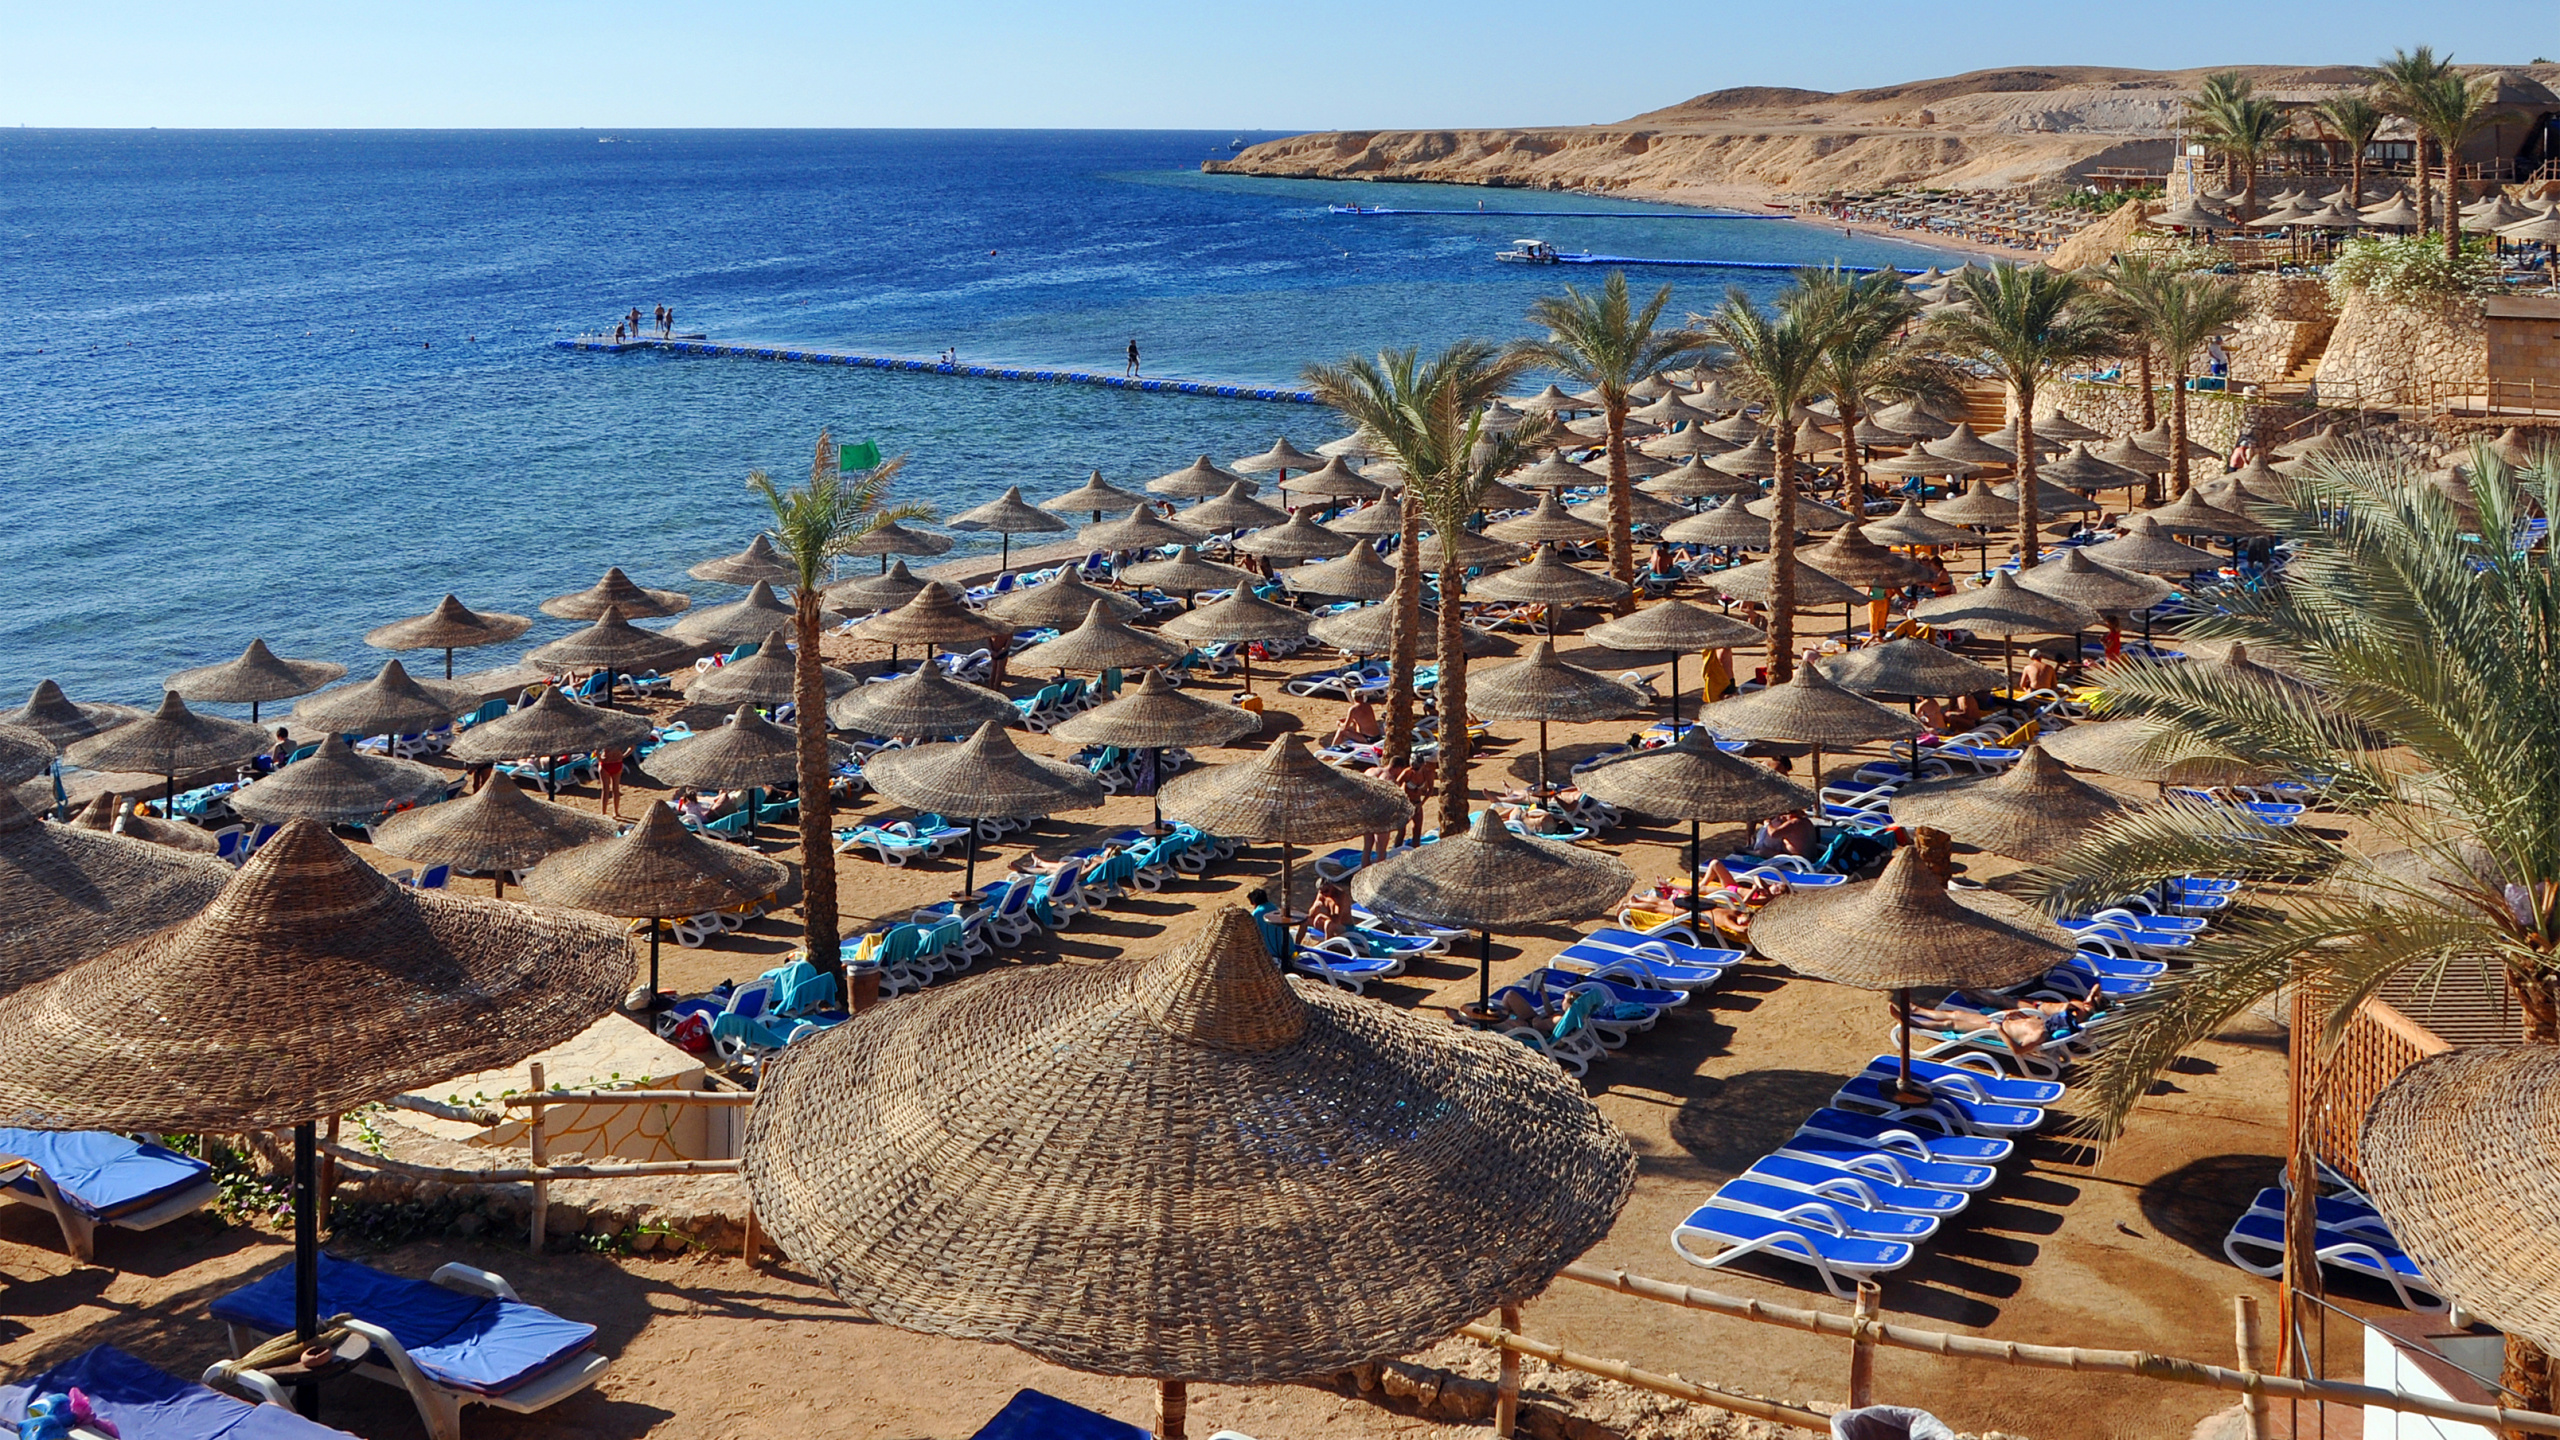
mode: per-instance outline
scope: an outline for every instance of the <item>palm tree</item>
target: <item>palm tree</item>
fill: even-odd
[[[2392,114],[2415,121],[2424,104],[2423,94],[2441,77],[2451,73],[2451,56],[2439,60],[2427,45],[2410,50],[2396,50],[2391,57],[2377,62],[2376,96],[2383,108]],[[2414,144],[2415,202],[2421,220],[2420,233],[2424,233],[2430,193],[2427,160],[2428,133],[2424,125],[2417,125]],[[2355,203],[2363,203],[2359,192]]]
[[[2163,746],[2226,755],[2281,774],[2329,776],[2328,802],[2365,818],[2386,843],[2413,851],[2403,864],[2377,860],[2305,828],[2271,829],[2206,806],[2156,805],[2105,824],[2074,849],[2021,878],[2021,886],[2057,912],[2178,874],[2224,874],[2284,884],[2248,895],[2270,909],[2244,911],[2187,951],[2194,965],[2117,1007],[2088,1083],[2100,1136],[2114,1136],[2149,1085],[2182,1052],[2283,988],[2317,996],[2328,1007],[2320,1039],[2331,1042],[2359,1005],[2392,978],[2505,992],[2532,1043],[2560,1044],[2560,776],[2539,738],[2560,722],[2560,675],[2547,662],[2560,604],[2560,567],[2507,539],[2522,532],[2528,509],[2560,503],[2560,485],[2547,473],[2522,484],[2486,449],[2473,453],[2475,516],[2398,463],[2364,457],[2333,464],[2297,482],[2290,507],[2267,518],[2300,550],[2280,584],[2224,593],[2191,631],[2281,653],[2302,688],[2213,666],[2126,663],[2104,671],[2106,712],[2151,717],[2165,728]],[[2524,1407],[2543,1407],[2547,1391],[2530,1379],[2541,1357],[2510,1340],[2509,1373]]]
[[[1836,312],[1796,286],[1783,293],[1774,311],[1764,311],[1740,287],[1733,287],[1715,313],[1695,318],[1706,333],[1733,355],[1732,371],[1765,401],[1764,419],[1776,450],[1772,528],[1773,576],[1770,607],[1768,655],[1773,683],[1792,678],[1794,662],[1796,496],[1794,483],[1795,435],[1798,407],[1817,386]]]
[[[2461,150],[2479,131],[2504,118],[2505,112],[2494,105],[2495,87],[2484,77],[2467,77],[2448,71],[2422,86],[2411,96],[2412,118],[2422,132],[2434,140],[2442,154],[2444,169],[2443,208],[2445,228],[2445,249],[2448,260],[2458,260],[2461,247],[2458,171]]]
[[[2385,118],[2384,112],[2368,92],[2350,92],[2320,102],[2312,112],[2319,123],[2335,134],[2348,150],[2351,204],[2362,204],[2365,157]]]
[[[1415,348],[1382,352],[1373,360],[1355,355],[1337,364],[1309,365],[1302,376],[1307,387],[1373,442],[1409,479],[1402,507],[1401,553],[1415,556],[1424,511],[1410,487],[1411,477],[1443,474],[1466,461],[1474,441],[1466,428],[1532,364],[1527,358],[1503,355],[1489,342],[1462,339],[1425,363]],[[1390,761],[1402,763],[1410,758],[1415,717],[1414,677],[1421,609],[1421,576],[1417,564],[1399,565],[1391,650],[1390,705],[1383,748]]]
[[[2172,493],[2185,495],[2190,480],[2186,446],[2188,410],[2185,386],[2196,351],[2205,345],[2210,337],[2239,323],[2251,309],[2248,296],[2230,279],[2201,272],[2167,269],[2138,256],[2120,261],[2105,274],[2107,288],[2103,303],[2107,317],[2141,337],[2146,351],[2156,347],[2171,372]]]
[[[2239,70],[2210,73],[2200,83],[2198,93],[2186,101],[2186,112],[2189,123],[2201,139],[2216,130],[2218,112],[2235,100],[2248,94],[2253,84]],[[2234,156],[2215,149],[2215,154],[2223,161],[2225,185],[2234,180]]]
[[[1673,288],[1665,283],[1640,311],[1634,309],[1623,271],[1611,271],[1598,293],[1587,293],[1567,284],[1561,295],[1538,297],[1528,309],[1530,323],[1547,331],[1546,339],[1515,341],[1509,351],[1597,391],[1607,426],[1606,451],[1609,461],[1609,543],[1613,576],[1632,588],[1637,566],[1631,533],[1632,491],[1627,465],[1625,426],[1631,387],[1688,357],[1704,343],[1704,337],[1690,329],[1657,329]],[[1620,608],[1632,608],[1632,590]]]
[[[1864,499],[1862,455],[1854,434],[1871,398],[1880,394],[1947,389],[1943,378],[1909,334],[1909,323],[1919,306],[1896,272],[1882,271],[1862,276],[1834,268],[1801,270],[1793,287],[1803,303],[1827,313],[1829,338],[1821,348],[1814,382],[1831,395],[1838,409],[1844,452],[1844,493]]]
[[[2245,222],[2254,216],[2258,170],[2264,155],[2279,144],[2291,124],[2284,108],[2254,94],[2254,83],[2235,71],[2210,77],[2198,114],[2205,143],[2241,171],[2242,185],[2238,218]]]
[[[2017,541],[2021,567],[2037,564],[2039,547],[2033,419],[2039,383],[2060,368],[2117,352],[2124,342],[2105,305],[2092,302],[2089,283],[2076,273],[1999,261],[1985,270],[1961,272],[1956,281],[1962,308],[1937,315],[1927,327],[1931,342],[1947,355],[1986,367],[2005,381],[2017,411],[2020,496]]]
[[[747,482],[772,510],[774,547],[794,571],[793,599],[796,652],[794,682],[805,949],[809,962],[842,978],[830,791],[834,771],[828,755],[827,700],[821,652],[822,604],[820,593],[831,564],[853,542],[892,521],[932,518],[930,506],[884,504],[890,482],[904,466],[903,455],[848,478],[839,471],[837,448],[822,429],[806,487],[783,490],[762,471],[751,472]]]

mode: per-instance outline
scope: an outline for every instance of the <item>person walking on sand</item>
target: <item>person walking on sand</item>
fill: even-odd
[[[1126,376],[1133,378],[1138,376],[1140,371],[1140,350],[1137,342],[1133,336],[1127,346],[1127,355]]]
[[[608,810],[617,818],[624,818],[622,810],[623,776],[628,752],[622,748],[607,748],[601,757],[599,811],[603,813]]]

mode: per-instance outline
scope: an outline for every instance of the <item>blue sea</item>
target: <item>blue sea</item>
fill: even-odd
[[[553,341],[662,304],[708,335],[1115,372],[1134,337],[1150,373],[1265,385],[1292,381],[1307,362],[1468,336],[1515,337],[1533,296],[1603,272],[1497,265],[1491,253],[1520,235],[1613,254],[1919,266],[1947,258],[1923,247],[1775,220],[1506,219],[1502,210],[1629,211],[1627,202],[1524,192],[1203,176],[1198,164],[1237,136],[1162,132],[0,132],[1,416],[10,604],[0,608],[0,705],[54,676],[77,698],[151,702],[168,672],[229,657],[261,635],[282,654],[379,667],[360,634],[455,592],[474,607],[524,612],[621,564],[639,581],[717,603],[739,592],[685,579],[687,565],[738,549],[760,527],[747,473],[804,476],[819,429],[910,457],[897,496],[956,512],[1019,484],[1034,501],[1080,483],[1089,470],[1131,487],[1205,453],[1224,462],[1288,438],[1310,447],[1344,428],[1316,407],[735,360],[565,353]],[[1767,294],[1784,274],[1664,270],[1679,308],[1706,309],[1732,284]],[[1352,219],[1325,209],[1349,201],[1489,213]],[[516,651],[573,628],[544,619]]]

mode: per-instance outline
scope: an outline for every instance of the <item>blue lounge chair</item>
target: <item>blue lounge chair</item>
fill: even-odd
[[[1365,993],[1365,984],[1402,975],[1405,969],[1402,959],[1394,956],[1354,956],[1324,947],[1332,942],[1324,944],[1292,947],[1288,963],[1294,968],[1357,994]],[[1266,934],[1266,946],[1272,942]]]
[[[1551,966],[1589,978],[1618,980],[1642,986],[1695,992],[1711,987],[1723,977],[1726,967],[1686,965],[1638,952],[1623,951],[1580,941],[1557,954]]]
[[[1865,1106],[1893,1120],[1911,1120],[1934,1124],[1950,1133],[2007,1135],[2033,1132],[2044,1123],[2044,1109],[1979,1101],[1952,1089],[1943,1082],[1925,1086],[1933,1098],[1926,1105],[1908,1105],[1895,1097],[1896,1082],[1892,1072],[1879,1075],[1873,1070],[1850,1079],[1833,1097],[1832,1106]]]
[[[1027,1388],[1017,1392],[1003,1409],[972,1435],[971,1440],[1149,1440],[1149,1431]]]
[[[41,1397],[81,1390],[98,1418],[113,1424],[127,1440],[349,1440],[347,1433],[305,1418],[283,1404],[259,1404],[229,1396],[167,1373],[121,1350],[100,1345],[21,1384],[0,1387],[0,1425],[14,1435],[30,1403]]]
[[[2056,1080],[2010,1077],[1979,1068],[1916,1058],[1911,1063],[1912,1078],[1937,1089],[1954,1091],[1973,1099],[2005,1104],[2045,1108],[2059,1102],[2067,1093],[2067,1087]],[[1866,1075],[1896,1076],[1899,1062],[1895,1055],[1879,1055],[1869,1062]]]
[[[594,1383],[611,1361],[593,1350],[596,1328],[524,1303],[502,1276],[450,1263],[422,1282],[321,1254],[318,1258],[319,1314],[347,1314],[347,1327],[371,1341],[374,1348],[354,1372],[407,1390],[432,1440],[459,1440],[461,1410],[465,1404],[485,1404],[519,1413],[537,1412]],[[213,1302],[210,1313],[227,1324],[234,1354],[293,1327],[295,1266],[289,1263]]]
[[[10,1156],[27,1162],[25,1169],[0,1187],[0,1198],[49,1211],[57,1222],[69,1253],[82,1261],[94,1258],[94,1231],[101,1224],[137,1231],[155,1228],[208,1205],[218,1193],[207,1163],[158,1146],[102,1131],[58,1132],[0,1128],[0,1161]]]
[[[1836,1138],[1865,1144],[1880,1150],[1934,1162],[1994,1166],[2014,1153],[2014,1141],[1994,1136],[1957,1136],[1913,1130],[1872,1114],[1827,1107],[1813,1112],[1800,1128],[1799,1134]]]
[[[1540,991],[1552,998],[1566,994],[1582,985],[1598,984],[1609,992],[1614,1001],[1638,1006],[1658,1012],[1685,1005],[1689,999],[1688,992],[1679,989],[1650,987],[1615,979],[1602,979],[1553,967],[1546,967],[1530,973],[1522,983],[1524,988]]]
[[[2445,1313],[2450,1304],[2395,1242],[2365,1229],[2340,1230],[2323,1223],[2316,1226],[2314,1249],[2320,1264],[2389,1285],[2404,1308],[2420,1313]],[[2271,1212],[2254,1207],[2240,1218],[2224,1241],[2224,1253],[2236,1266],[2268,1279],[2282,1274],[2286,1224],[2280,1207]],[[2262,1261],[2247,1258],[2253,1252],[2266,1256]]]
[[[1962,1211],[1968,1202],[1968,1191],[1901,1184],[1881,1180],[1875,1175],[1807,1157],[1780,1152],[1759,1159],[1744,1173],[1749,1178],[1876,1210],[1945,1217]]]
[[[1841,1235],[1805,1220],[1787,1221],[1712,1203],[1699,1208],[1673,1229],[1671,1247],[1686,1260],[1703,1268],[1717,1269],[1751,1254],[1764,1254],[1813,1267],[1827,1289],[1839,1299],[1854,1299],[1856,1282],[1900,1268],[1914,1257],[1917,1248],[1906,1241],[1866,1239]],[[1694,1252],[1689,1246],[1703,1243],[1723,1247],[1711,1257]]]
[[[1701,967],[1721,968],[1745,959],[1745,951],[1734,949],[1700,947],[1673,940],[1665,936],[1650,936],[1621,928],[1605,927],[1595,931],[1582,942],[1647,956],[1657,956],[1677,963]]]
[[[1751,1177],[1747,1175],[1725,1183],[1714,1193],[1711,1203],[1786,1220],[1809,1220],[1834,1233],[1860,1238],[1919,1242],[1935,1234],[1939,1222],[1933,1215],[1883,1211],[1850,1202],[1843,1198],[1813,1195],[1801,1189]]]
[[[1987,1164],[1928,1160],[1909,1150],[1801,1129],[1782,1143],[1774,1154],[1778,1157],[1798,1157],[1902,1188],[1921,1188],[1973,1193],[1986,1189],[1998,1179],[1998,1170]]]

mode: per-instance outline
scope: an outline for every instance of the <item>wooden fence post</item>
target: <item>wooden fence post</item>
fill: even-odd
[[[1881,1312],[1881,1289],[1878,1281],[1860,1280],[1858,1284],[1853,1314],[1858,1330],[1852,1341],[1848,1405],[1854,1409],[1873,1404],[1873,1376],[1875,1347],[1869,1328],[1875,1324]]]
[[[539,1255],[544,1247],[547,1228],[547,1183],[539,1173],[547,1161],[547,1140],[545,1126],[545,1107],[539,1098],[545,1090],[545,1067],[538,1061],[530,1066],[531,1093],[535,1098],[530,1108],[528,1139],[531,1164],[536,1173],[532,1181],[532,1199],[530,1208],[529,1253]]]
[[[1510,1440],[1516,1427],[1520,1392],[1520,1365],[1517,1353],[1505,1346],[1498,1353],[1498,1385],[1494,1417],[1494,1433],[1498,1440]],[[1502,1331],[1518,1335],[1522,1324],[1521,1310],[1515,1305],[1500,1306],[1499,1321]]]
[[[2235,1340],[2238,1368],[2252,1379],[2259,1373],[2258,1358],[2260,1352],[2258,1307],[2254,1295],[2234,1296]],[[2243,1416],[2243,1440],[2264,1440],[2267,1417],[2267,1402],[2263,1392],[2254,1388],[2245,1392],[2242,1404]]]

